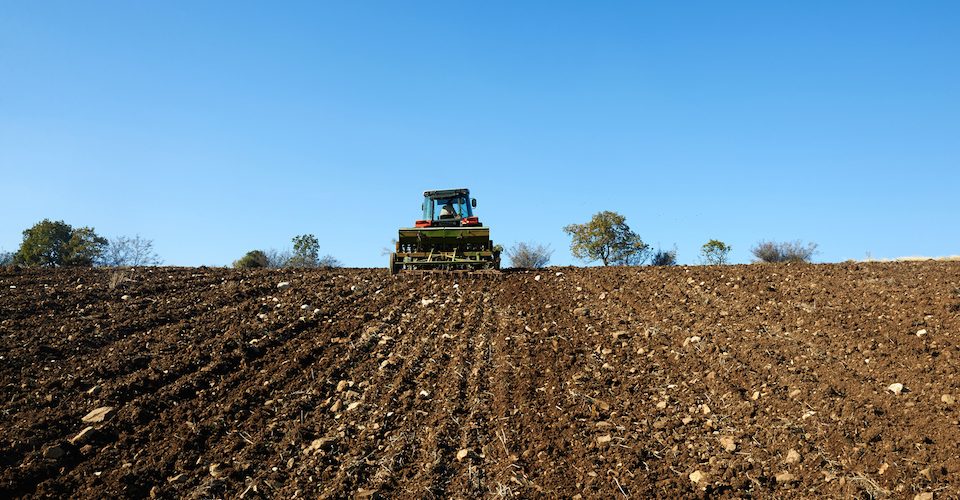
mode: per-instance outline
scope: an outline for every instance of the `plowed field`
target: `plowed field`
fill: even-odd
[[[960,495],[960,376],[960,262],[648,268],[552,268],[529,273],[388,275],[386,270],[248,271],[166,268],[133,271],[0,269],[0,497],[316,498],[575,497],[810,497]]]

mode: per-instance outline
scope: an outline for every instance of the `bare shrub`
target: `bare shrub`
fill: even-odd
[[[338,268],[342,267],[342,263],[338,259],[333,256],[328,254],[320,258],[318,262],[318,267],[327,269]]]
[[[761,262],[773,263],[782,262],[810,262],[811,258],[816,254],[818,245],[812,242],[805,245],[799,240],[790,242],[761,241],[751,249],[751,253]]]
[[[669,266],[676,265],[676,261],[677,249],[666,251],[659,249],[652,254],[650,266]]]
[[[532,269],[544,267],[549,261],[552,255],[553,251],[544,245],[522,242],[520,242],[513,245],[506,253],[511,263],[512,267]]]
[[[138,266],[154,266],[159,265],[163,262],[153,250],[153,241],[136,235],[134,237],[120,236],[109,240],[102,253],[99,260],[100,265],[111,267]]]
[[[293,257],[293,254],[291,250],[283,250],[269,249],[264,252],[266,263],[265,267],[270,268],[281,268],[286,267]]]

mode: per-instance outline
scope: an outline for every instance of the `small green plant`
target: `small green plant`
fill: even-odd
[[[719,240],[711,239],[701,247],[700,255],[704,263],[708,265],[723,265],[728,263],[728,256],[732,248],[732,247]]]
[[[244,256],[233,263],[233,268],[242,269],[265,268],[269,266],[269,261],[267,256],[263,251],[257,250],[253,250],[244,255]]]

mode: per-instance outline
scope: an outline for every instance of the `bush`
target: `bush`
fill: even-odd
[[[518,242],[505,252],[510,260],[512,267],[532,269],[545,267],[552,255],[553,251],[541,244],[537,244]]]
[[[100,257],[108,241],[96,234],[93,228],[86,227],[74,228],[62,221],[52,221],[45,219],[28,229],[23,231],[23,240],[19,249],[13,259],[14,263],[29,266],[57,267],[62,266],[92,266]]]
[[[669,266],[676,265],[676,256],[677,252],[676,249],[670,251],[666,251],[659,249],[653,253],[650,265],[653,266]]]
[[[762,241],[751,249],[751,253],[761,262],[773,263],[784,262],[810,262],[812,256],[816,254],[818,245],[812,242],[805,245],[799,240],[791,242],[784,242]]]
[[[270,249],[264,252],[267,263],[265,267],[276,269],[286,267],[293,257],[292,251],[288,250],[282,250]]]
[[[244,255],[242,258],[233,263],[234,268],[242,269],[265,268],[269,266],[269,261],[267,256],[263,251],[257,250],[253,250]]]
[[[645,244],[638,234],[634,233],[625,222],[624,216],[612,211],[604,211],[594,215],[589,223],[579,224],[571,224],[565,227],[564,231],[572,237],[571,252],[578,259],[590,261],[600,260],[604,266],[611,265],[641,265],[649,255],[649,245]]]
[[[318,267],[327,269],[338,268],[342,267],[342,263],[337,259],[333,256],[328,254],[319,259]]]
[[[708,265],[723,265],[728,263],[727,257],[732,248],[732,247],[719,240],[711,239],[701,247],[701,257],[703,262]]]
[[[138,266],[154,266],[162,264],[160,258],[153,250],[153,241],[136,236],[132,237],[120,236],[109,241],[99,260],[101,265],[109,267]]]

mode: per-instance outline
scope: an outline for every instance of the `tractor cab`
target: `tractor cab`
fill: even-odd
[[[473,207],[476,207],[476,199],[470,198],[468,189],[452,189],[448,190],[424,191],[424,201],[422,205],[423,213],[422,219],[416,221],[415,227],[476,227],[481,225],[477,217],[473,215]]]

